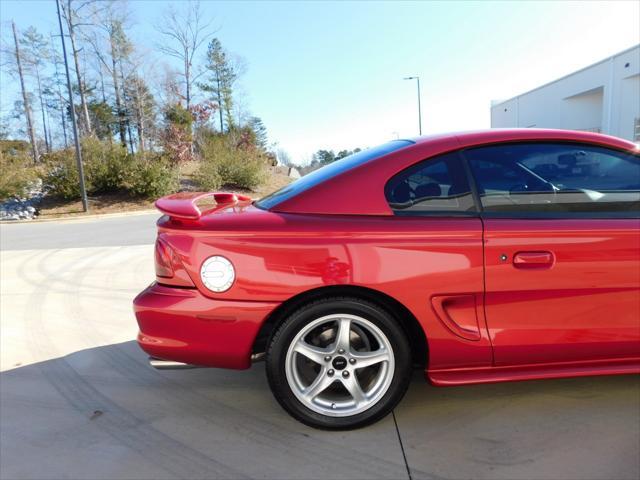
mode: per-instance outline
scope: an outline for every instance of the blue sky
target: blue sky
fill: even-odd
[[[304,162],[318,148],[340,149],[371,146],[392,138],[417,135],[417,124],[415,83],[401,80],[405,76],[418,74],[421,78],[424,133],[489,127],[490,100],[508,98],[640,43],[640,1],[504,2],[226,2],[202,1],[203,9],[219,28],[217,35],[228,49],[244,58],[248,68],[240,83],[244,107],[264,120],[271,141],[288,151],[296,161]],[[32,24],[45,33],[55,28],[55,4],[54,0],[27,1],[1,0],[0,11],[4,38],[11,18],[23,29]],[[130,0],[133,39],[146,48],[157,69],[166,60],[154,52],[154,43],[160,40],[153,27],[169,2],[179,7],[182,2]],[[3,75],[2,106],[5,110],[13,103],[13,87]]]

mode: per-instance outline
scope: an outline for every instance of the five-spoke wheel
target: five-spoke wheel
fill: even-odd
[[[278,401],[295,417],[310,425],[323,428],[351,428],[372,422],[389,412],[402,396],[408,384],[410,357],[409,347],[405,336],[396,319],[377,306],[359,299],[328,299],[313,303],[290,316],[274,334],[267,353],[267,370],[269,381]]]

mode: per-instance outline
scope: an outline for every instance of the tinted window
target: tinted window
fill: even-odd
[[[336,161],[310,173],[281,189],[265,197],[256,203],[259,208],[270,209],[281,203],[327,180],[370,161],[412,144],[416,142],[408,140],[395,140],[382,145],[364,150]]]
[[[483,208],[486,212],[557,213],[573,212],[577,213],[636,212],[640,211],[640,159],[635,155],[594,146],[569,144],[548,144],[536,143],[501,145],[469,149],[464,154],[469,162],[480,195]]]
[[[385,191],[387,200],[392,209],[397,212],[422,214],[429,213],[450,213],[471,212],[475,211],[475,205],[469,186],[466,174],[461,160],[457,153],[451,153],[424,161],[402,172],[391,179],[387,185]]]

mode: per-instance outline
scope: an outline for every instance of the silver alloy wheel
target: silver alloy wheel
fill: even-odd
[[[348,314],[333,314],[316,319],[305,326],[294,338],[287,350],[285,370],[288,384],[299,401],[306,407],[320,414],[335,417],[342,417],[355,415],[372,407],[384,396],[392,382],[395,366],[393,349],[385,334],[372,322],[359,316]]]

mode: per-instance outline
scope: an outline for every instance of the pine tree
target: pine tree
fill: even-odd
[[[268,141],[267,131],[264,124],[260,118],[255,116],[250,118],[248,125],[254,133],[256,146],[266,152]]]
[[[237,78],[236,70],[229,58],[228,54],[223,48],[219,39],[215,38],[209,43],[206,57],[207,61],[205,67],[209,72],[208,83],[200,83],[199,86],[202,90],[211,94],[211,99],[217,103],[219,107],[219,113],[220,131],[223,133],[226,121],[226,130],[229,131],[234,127],[233,110],[233,86]]]

